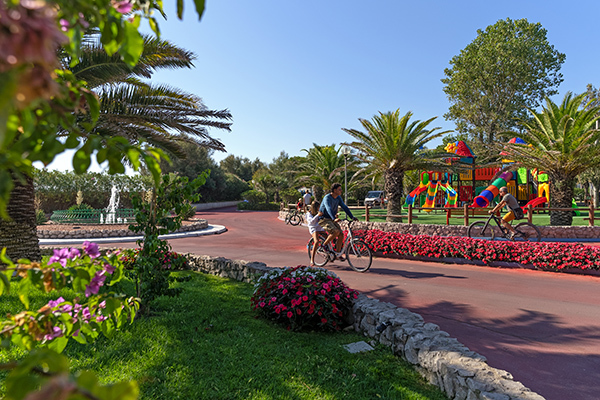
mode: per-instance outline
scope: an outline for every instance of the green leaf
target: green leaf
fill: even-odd
[[[19,299],[25,307],[27,309],[29,309],[29,298],[28,296],[29,292],[32,288],[32,284],[30,280],[26,278],[20,281],[18,285],[18,295]]]
[[[183,0],[177,0],[177,15],[178,19],[182,19],[183,15],[183,13],[184,5]]]
[[[157,23],[155,18],[149,18],[149,23],[152,30],[159,39],[160,37],[160,29],[158,23]]]
[[[100,103],[98,97],[92,92],[85,91],[84,93],[84,97],[85,97],[90,110],[90,115],[93,123],[94,125],[97,121],[99,117],[100,111]]]
[[[82,387],[93,393],[98,385],[98,379],[96,375],[93,371],[82,371],[77,378],[77,384]]]
[[[5,275],[5,271],[3,271],[0,275],[1,282],[0,283],[0,295],[2,295],[3,294],[5,289],[6,289],[6,293],[9,293],[10,289],[10,282],[9,278]]]
[[[98,397],[102,399],[108,399],[131,400],[137,400],[139,395],[139,388],[137,382],[133,381],[128,382],[121,382],[111,385],[98,388],[97,391]]]
[[[198,19],[201,20],[205,7],[205,0],[194,0],[195,5],[198,16]]]
[[[79,174],[83,173],[87,171],[91,163],[91,158],[89,152],[85,146],[84,146],[75,152],[72,162],[75,172]]]
[[[122,47],[121,48],[121,55],[123,59],[128,65],[132,67],[136,65],[144,49],[144,41],[142,36],[138,30],[141,18],[140,15],[135,15],[133,22],[125,21],[125,35]]]
[[[48,348],[58,353],[62,353],[68,342],[68,338],[64,337],[58,337],[54,339],[47,344]]]

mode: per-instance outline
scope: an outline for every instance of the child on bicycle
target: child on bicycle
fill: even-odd
[[[311,204],[306,213],[306,218],[309,230],[309,232],[312,236],[313,240],[313,249],[312,247],[310,266],[315,266],[314,262],[314,258],[318,248],[319,238],[319,232],[323,232],[324,230],[318,223],[319,219],[322,214],[319,210],[320,204],[319,202],[315,200]]]
[[[521,209],[516,198],[509,193],[507,187],[501,187],[499,190],[499,195],[501,199],[500,203],[487,213],[492,214],[500,211],[504,206],[507,206],[509,212],[505,214],[501,221],[503,227],[509,231],[510,233],[508,238],[512,240],[516,234],[515,230],[510,223],[510,222],[516,218],[519,219],[523,218],[523,214]],[[521,215],[516,215],[518,213]]]

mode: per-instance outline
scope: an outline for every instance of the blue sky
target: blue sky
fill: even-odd
[[[211,135],[221,139],[226,145],[227,153],[216,152],[212,158],[218,161],[230,154],[270,162],[284,150],[291,156],[301,155],[315,143],[321,145],[338,144],[351,139],[341,128],[361,128],[358,118],[370,119],[378,113],[400,109],[402,114],[412,110],[415,119],[423,120],[438,116],[431,126],[440,126],[445,130],[454,129],[454,123],[443,118],[449,106],[441,81],[452,57],[456,55],[477,36],[477,31],[508,17],[512,19],[526,18],[530,22],[540,22],[547,31],[548,41],[567,57],[562,69],[564,81],[559,88],[558,100],[568,91],[584,92],[587,84],[600,85],[599,52],[593,49],[599,35],[593,20],[600,10],[598,1],[582,1],[575,3],[536,0],[502,1],[405,1],[401,0],[359,1],[352,0],[294,1],[207,0],[205,15],[199,23],[191,1],[185,0],[184,21],[176,19],[173,0],[165,0],[165,9],[169,19],[160,23],[163,38],[194,52],[197,56],[194,69],[155,73],[154,81],[178,87],[201,97],[210,109],[229,109],[233,116],[232,132],[211,129]],[[63,157],[51,166],[58,169],[69,168],[70,159]]]

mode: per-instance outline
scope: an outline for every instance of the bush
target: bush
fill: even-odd
[[[186,257],[173,251],[169,251],[163,254],[159,254],[157,257],[160,261],[163,269],[176,270],[184,270],[188,269],[188,262]],[[133,270],[138,255],[141,249],[137,248],[138,249],[130,249],[122,250],[120,257],[120,260],[126,270]]]
[[[36,225],[40,225],[45,223],[47,220],[46,216],[43,210],[39,209],[36,209]]]
[[[256,190],[249,190],[247,191],[242,193],[242,198],[252,204],[266,203],[266,198],[267,200],[266,194],[260,191]]]
[[[193,206],[191,202],[186,202],[183,207],[183,209],[181,212],[181,216],[182,216],[184,220],[188,220],[196,216],[196,210],[195,206]]]
[[[68,208],[68,211],[89,210],[91,210],[95,209],[91,206],[85,203],[80,203],[82,204],[76,204]]]
[[[276,203],[262,203],[254,204],[247,202],[240,202],[237,206],[238,210],[242,210],[265,211],[279,211],[280,207],[280,205]]]
[[[302,330],[334,331],[339,330],[348,324],[349,317],[352,313],[353,300],[358,297],[358,292],[349,288],[334,274],[323,268],[318,268],[303,266],[292,268],[276,269],[260,277],[255,285],[254,293],[251,300],[254,308],[264,317],[295,331]]]
[[[286,204],[293,203],[295,203],[299,200],[297,199],[303,195],[297,190],[292,188],[286,188],[288,189],[281,190],[279,194],[283,200]]]

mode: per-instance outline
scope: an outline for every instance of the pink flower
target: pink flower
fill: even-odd
[[[133,7],[133,3],[129,0],[119,0],[121,1],[111,0],[111,4],[119,13],[124,14],[130,13]]]

